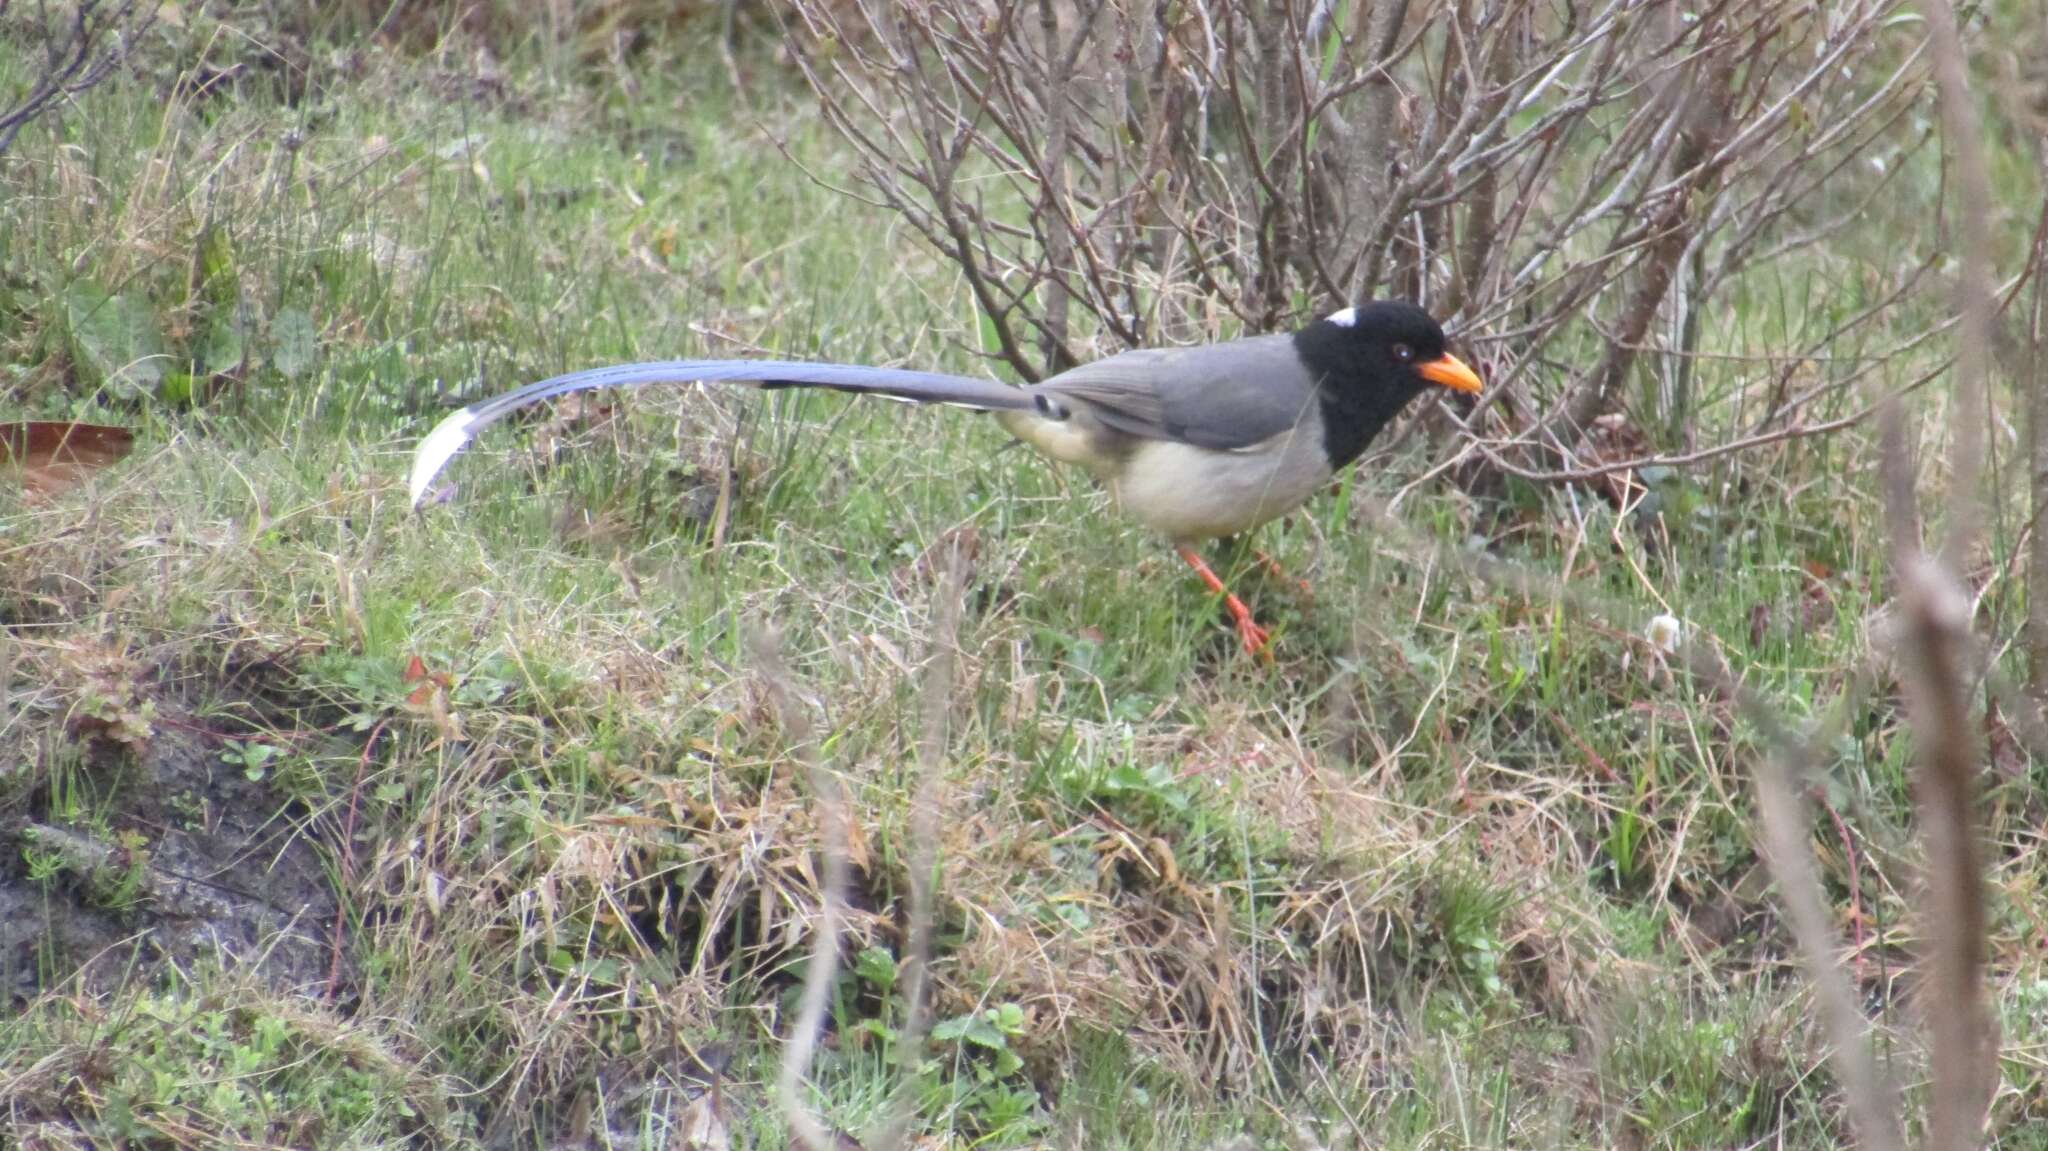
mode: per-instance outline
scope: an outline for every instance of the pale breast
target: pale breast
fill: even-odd
[[[1177,543],[1236,535],[1294,510],[1324,485],[1332,474],[1316,432],[1301,426],[1279,436],[1238,451],[1218,452],[1175,441],[1151,440],[1139,441],[1108,486],[1124,512]]]

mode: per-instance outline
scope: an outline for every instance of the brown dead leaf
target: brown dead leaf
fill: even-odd
[[[847,858],[850,865],[864,873],[870,873],[872,868],[872,860],[866,831],[858,819],[848,818],[846,822],[847,850]]]
[[[2019,781],[2025,779],[2028,769],[2028,757],[2001,712],[1997,700],[1993,698],[1987,702],[1983,723],[1987,738],[1990,765],[1998,776],[2007,780]]]
[[[691,1102],[680,1117],[677,1126],[678,1140],[671,1143],[671,1147],[678,1147],[687,1151],[729,1151],[731,1144],[729,1125],[723,1111],[720,1094],[716,1089],[703,1093]]]
[[[1823,626],[1834,618],[1837,608],[1836,597],[1832,585],[1835,573],[1830,565],[1810,559],[1801,564],[1804,587],[1804,594],[1800,612],[1802,626],[1809,630]]]
[[[602,552],[624,546],[631,539],[632,525],[624,514],[613,508],[595,508],[575,499],[565,502],[554,518],[552,527],[556,537],[566,546],[579,546]]]
[[[587,393],[574,393],[557,401],[549,417],[534,428],[532,444],[533,457],[537,466],[545,468],[559,461],[563,453],[585,434],[602,428],[611,422],[618,410],[615,402]]]
[[[419,656],[414,655],[409,658],[407,666],[402,676],[403,682],[410,685],[415,685],[407,697],[407,702],[415,706],[422,706],[432,698],[433,686],[423,661]]]
[[[431,672],[419,656],[412,655],[402,676],[404,683],[412,686],[406,697],[407,710],[427,716],[433,723],[440,738],[447,742],[462,742],[466,737],[460,715],[450,710],[448,694],[454,684],[453,675],[443,672]]]
[[[56,683],[62,693],[70,697],[69,724],[82,735],[111,740],[137,752],[146,748],[154,733],[155,702],[148,693],[149,668],[127,651],[124,644],[80,638],[60,645],[57,650]]]
[[[1768,635],[1773,613],[1770,604],[1759,602],[1752,604],[1749,617],[1749,645],[1753,651],[1759,649]]]
[[[453,688],[453,676],[444,672],[431,672],[419,655],[412,655],[402,676],[403,683],[413,686],[407,697],[407,703],[417,707],[423,707],[430,703],[437,692],[445,692]]]
[[[133,450],[133,434],[126,428],[65,421],[24,421],[0,424],[0,470],[17,475],[22,488],[30,495],[45,498],[79,484],[90,473],[110,466],[127,456]]]

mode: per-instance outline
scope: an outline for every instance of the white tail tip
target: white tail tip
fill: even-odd
[[[417,509],[434,478],[469,441],[477,417],[466,407],[445,418],[418,445],[409,479],[411,505]]]

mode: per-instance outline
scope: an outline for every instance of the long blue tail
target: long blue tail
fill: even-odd
[[[419,442],[408,482],[412,502],[416,507],[435,477],[481,428],[536,402],[591,389],[711,381],[743,383],[762,388],[815,387],[917,403],[941,403],[978,410],[1036,410],[1041,406],[1032,392],[991,381],[931,372],[840,364],[755,360],[683,360],[631,363],[561,374],[473,404],[448,416]]]

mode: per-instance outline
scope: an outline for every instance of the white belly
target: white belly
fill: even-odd
[[[1140,442],[1108,487],[1121,508],[1136,520],[1178,542],[1225,537],[1248,531],[1301,505],[1330,479],[1331,474],[1320,445],[1312,442],[1312,431],[1298,429],[1244,451],[1217,452],[1174,441],[1148,440]]]
[[[1123,513],[1178,543],[1225,537],[1251,530],[1298,507],[1329,481],[1332,473],[1315,427],[1300,427],[1240,451],[1215,451],[1172,440],[1136,439],[1094,431],[1081,419],[1053,422],[1028,413],[1006,411],[996,414],[1007,429],[1051,458],[1087,469],[1106,486]]]

